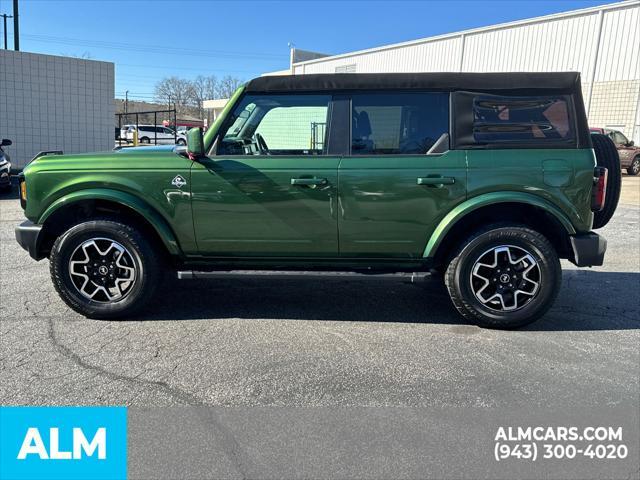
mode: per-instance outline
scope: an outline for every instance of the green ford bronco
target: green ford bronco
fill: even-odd
[[[578,73],[488,73],[342,74],[258,77],[237,90],[220,116],[204,135],[199,129],[189,130],[187,146],[130,148],[108,153],[65,155],[55,152],[38,156],[25,168],[20,180],[21,202],[28,220],[16,228],[17,241],[37,260],[49,257],[52,280],[62,299],[73,309],[90,318],[130,318],[152,298],[165,271],[177,272],[178,278],[204,278],[229,273],[318,271],[363,274],[431,275],[443,279],[456,309],[468,320],[486,327],[514,328],[535,320],[550,308],[561,286],[561,257],[579,266],[602,265],[607,242],[591,230],[606,225],[616,207],[620,189],[619,161],[614,145],[605,136],[589,134]]]

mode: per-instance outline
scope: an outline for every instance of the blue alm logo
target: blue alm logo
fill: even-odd
[[[123,407],[0,407],[0,480],[47,479],[126,479],[126,432],[127,410]]]

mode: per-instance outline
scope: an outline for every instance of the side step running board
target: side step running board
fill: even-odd
[[[254,278],[277,279],[314,279],[329,278],[333,279],[340,278],[351,280],[388,280],[403,281],[411,283],[416,283],[424,281],[430,277],[429,272],[405,272],[373,274],[368,274],[348,272],[318,271],[273,271],[251,270],[233,270],[231,271],[177,271],[177,278],[181,280],[204,279],[231,279]]]

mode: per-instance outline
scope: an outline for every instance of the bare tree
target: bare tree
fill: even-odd
[[[191,81],[173,76],[164,78],[155,85],[154,96],[157,103],[172,106],[174,103],[178,114],[195,115],[202,119],[205,115],[203,104],[203,100],[222,98],[229,98],[242,83],[242,80],[228,75],[219,80],[214,75],[206,76],[200,75]]]
[[[155,87],[154,94],[156,102],[170,105],[175,104],[178,112],[182,112],[189,105],[192,92],[192,88],[191,83],[187,80],[173,76],[165,78],[157,83]]]
[[[200,75],[190,82],[191,89],[190,90],[190,104],[198,109],[199,115],[201,118],[204,114],[203,101],[216,98],[218,82],[217,77],[213,76],[204,76]]]
[[[242,80],[238,78],[227,75],[219,82],[217,89],[217,98],[230,98],[237,88],[242,84]]]

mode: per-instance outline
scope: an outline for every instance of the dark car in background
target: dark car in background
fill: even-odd
[[[10,177],[11,165],[9,156],[4,151],[2,147],[9,146],[12,144],[12,141],[8,139],[2,139],[0,143],[0,190],[3,191],[11,189],[11,181]]]
[[[606,128],[590,128],[591,133],[607,135],[614,143],[620,158],[620,164],[621,168],[625,169],[629,175],[637,175],[640,171],[640,147],[636,146],[632,140],[631,141],[621,132],[617,130]]]

